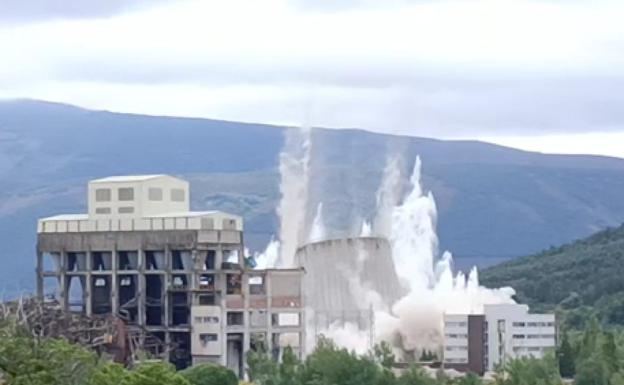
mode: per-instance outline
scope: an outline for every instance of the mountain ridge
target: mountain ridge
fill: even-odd
[[[190,179],[193,209],[221,209],[245,216],[246,241],[253,250],[261,250],[278,227],[275,210],[279,197],[278,155],[282,147],[285,127],[194,118],[164,117],[97,111],[47,102],[0,101],[0,257],[5,263],[0,280],[11,286],[32,288],[36,219],[54,214],[84,211],[87,180],[112,175],[166,173]],[[439,210],[438,227],[442,248],[454,251],[460,267],[483,266],[575,239],[624,222],[624,159],[587,155],[552,155],[529,152],[477,141],[455,141],[381,134],[359,129],[313,129],[310,206],[314,208],[321,200],[327,213],[327,225],[336,232],[355,227],[362,220],[371,218],[375,204],[375,196],[388,154],[400,154],[406,174],[418,154],[423,161],[423,181],[426,189],[433,191]]]

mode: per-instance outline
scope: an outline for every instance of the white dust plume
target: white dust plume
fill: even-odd
[[[294,259],[297,248],[306,238],[305,230],[306,212],[308,197],[309,170],[311,143],[310,136],[312,131],[306,127],[298,129],[290,129],[286,133],[284,148],[280,155],[279,173],[281,178],[280,183],[281,198],[277,210],[279,221],[279,235],[280,245],[277,266],[282,267],[294,267],[295,263]]]
[[[325,226],[323,220],[323,206],[322,202],[318,204],[316,212],[310,232],[308,239],[308,242],[316,242],[324,240],[327,236]]]

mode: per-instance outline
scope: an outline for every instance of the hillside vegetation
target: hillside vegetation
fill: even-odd
[[[489,287],[512,286],[517,292],[517,299],[521,302],[529,304],[534,311],[557,310],[569,326],[576,328],[582,327],[591,314],[595,314],[603,323],[615,325],[624,325],[624,225],[617,228],[608,229],[581,240],[556,248],[552,248],[532,256],[521,258],[492,267],[482,272],[480,282]]]

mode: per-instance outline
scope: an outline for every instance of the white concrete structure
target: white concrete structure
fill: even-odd
[[[444,338],[444,362],[451,364],[468,364],[469,360],[468,351],[469,344],[468,339],[468,315],[448,315],[445,317]]]
[[[487,354],[488,358],[486,367],[488,371],[494,370],[498,364],[503,364],[509,359],[524,356],[543,357],[548,350],[556,348],[556,327],[554,314],[530,314],[528,305],[512,304],[503,304],[499,305],[487,305],[483,308],[487,325],[488,345]]]
[[[304,315],[302,279],[304,271],[300,269],[253,270],[244,263],[243,222],[241,217],[217,211],[190,211],[189,182],[166,175],[113,176],[90,181],[88,185],[88,211],[83,214],[65,214],[38,220],[37,263],[37,293],[39,297],[54,295],[65,310],[92,316],[113,314],[129,325],[147,331],[169,349],[152,351],[156,355],[169,355],[169,360],[180,369],[199,362],[213,362],[229,366],[241,379],[245,373],[245,353],[251,349],[265,349],[278,358],[285,347],[290,346],[299,354],[304,353]]]
[[[483,314],[444,314],[444,337],[443,362],[446,367],[482,374],[487,371],[492,371],[499,365],[504,365],[507,360],[524,356],[543,357],[548,350],[556,348],[556,327],[554,314],[531,314],[527,305],[515,304],[501,304],[497,305],[485,305]]]
[[[204,211],[196,212],[190,211],[190,203],[189,182],[167,175],[139,175],[135,176],[115,176],[90,181],[88,185],[88,214],[66,214],[40,219],[38,223],[38,233],[137,231],[181,230],[213,230],[242,231],[243,222],[241,217],[217,211]]]

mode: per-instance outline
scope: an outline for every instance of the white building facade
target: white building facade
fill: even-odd
[[[556,326],[554,314],[531,314],[527,305],[515,304],[499,304],[497,305],[485,305],[483,314],[444,314],[444,335],[443,362],[446,367],[482,374],[487,371],[493,371],[499,365],[503,365],[510,359],[521,357],[531,357],[541,358],[550,350],[556,348]]]

